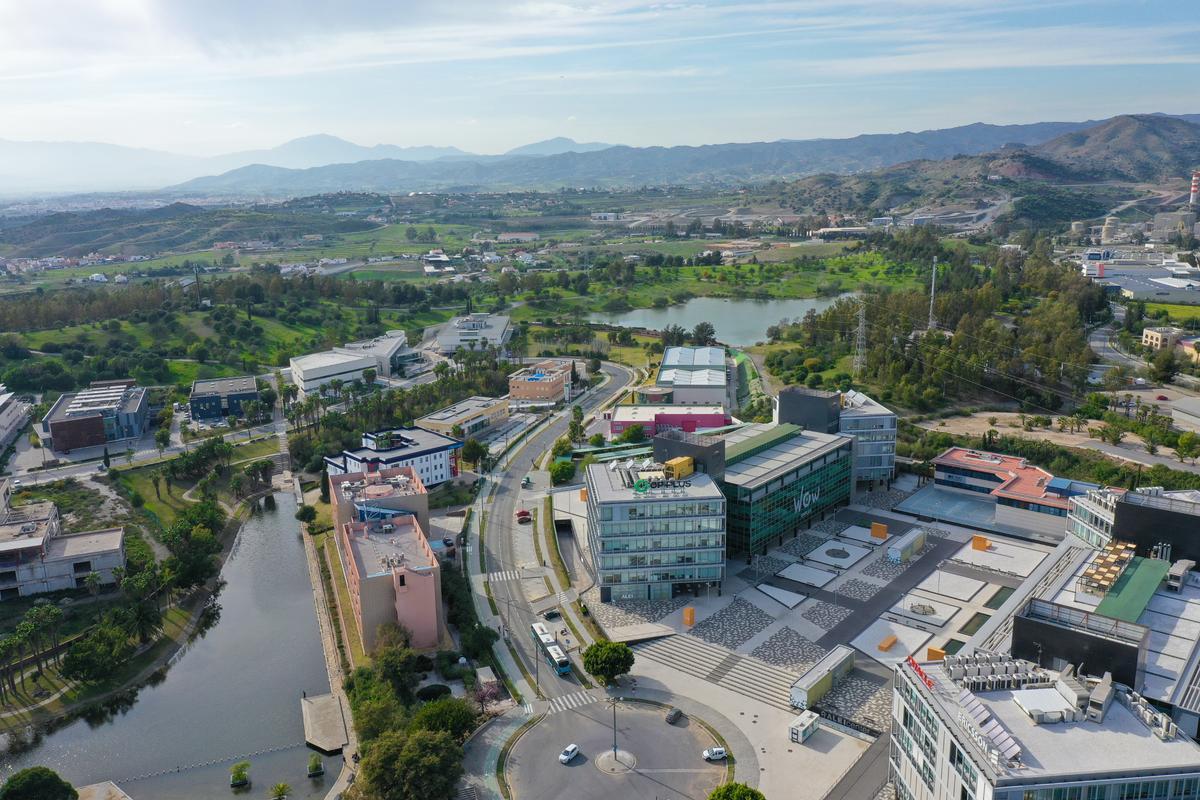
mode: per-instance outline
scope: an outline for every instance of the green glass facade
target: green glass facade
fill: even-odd
[[[816,517],[847,502],[851,494],[852,446],[848,438],[845,446],[804,463],[763,485],[752,489],[722,481],[721,488],[727,500],[728,551],[741,554],[764,553]]]

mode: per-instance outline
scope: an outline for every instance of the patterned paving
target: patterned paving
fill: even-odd
[[[848,597],[862,601],[867,601],[882,589],[883,587],[877,584],[855,578],[851,578],[837,588],[839,593]]]
[[[884,683],[861,676],[861,672],[855,671],[842,681],[821,701],[821,705],[853,720],[879,730],[887,730],[891,712],[892,694],[890,683]]]
[[[889,581],[893,580],[904,572],[909,566],[909,562],[894,563],[889,560],[886,554],[882,554],[876,559],[865,567],[861,572],[862,575]]]
[[[731,649],[735,649],[773,623],[774,618],[754,605],[740,598],[736,598],[732,603],[696,625],[689,631],[689,635],[702,639],[706,642]]]
[[[811,533],[805,532],[797,535],[797,538],[786,541],[779,549],[791,555],[801,558],[805,557],[815,549],[828,541],[827,537],[815,535]]]
[[[830,630],[851,615],[851,609],[835,604],[819,601],[802,612],[803,617],[825,630]]]
[[[584,599],[589,611],[605,629],[656,622],[687,605],[691,598],[683,595],[667,600],[647,601],[626,601],[611,603],[600,603],[598,590],[594,588],[585,593]]]
[[[897,796],[895,787],[891,782],[887,782],[875,796],[872,800],[896,800]]]
[[[777,573],[788,566],[793,562],[783,559],[770,556],[759,556],[741,575],[748,575],[752,578],[757,575],[763,579]]]
[[[836,519],[826,519],[818,522],[812,525],[812,531],[827,534],[831,536],[840,533],[851,526],[851,523],[840,521]]]
[[[884,509],[890,509],[897,505],[910,496],[913,493],[894,489],[890,490],[883,490],[867,493],[856,499],[857,502],[870,507]]]
[[[827,652],[814,642],[808,639],[792,628],[784,627],[758,646],[751,655],[767,663],[801,672],[805,671],[820,659]]]

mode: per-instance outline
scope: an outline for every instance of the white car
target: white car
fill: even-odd
[[[728,756],[726,748],[722,747],[712,747],[703,751],[702,755],[705,761],[716,761],[725,759]]]
[[[560,763],[565,765],[570,763],[579,753],[579,746],[573,743],[569,745],[560,753],[559,758]]]

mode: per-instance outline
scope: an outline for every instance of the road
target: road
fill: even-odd
[[[540,509],[540,502],[534,507],[532,498],[544,496],[544,482],[523,492],[519,483],[533,469],[533,461],[547,451],[567,430],[570,420],[570,411],[563,411],[515,450],[506,468],[490,476],[481,494],[482,498],[494,484],[495,492],[487,509],[489,517],[484,541],[486,571],[492,573],[518,569],[520,564],[514,553],[514,536],[532,536],[537,526],[515,524],[515,513],[524,493],[523,506]],[[538,619],[521,589],[519,580],[497,580],[490,583],[493,595],[512,642],[530,674],[535,676],[547,698],[578,691],[582,688],[573,676],[558,676],[550,670],[533,645],[528,627]],[[606,384],[590,392],[580,403],[586,414],[624,389],[633,379],[633,371],[618,365],[605,363],[602,370],[611,378]]]

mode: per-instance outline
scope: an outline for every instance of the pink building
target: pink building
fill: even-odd
[[[717,428],[730,424],[732,420],[720,404],[702,405],[616,405],[606,415],[610,422],[610,436],[616,437],[633,425],[641,425],[647,438],[654,436],[656,432],[671,429],[680,429],[686,432],[694,432],[701,429]]]
[[[442,610],[439,563],[414,515],[402,514],[386,519],[347,522],[340,527],[337,547],[349,590],[354,619],[367,653],[374,648],[378,626],[387,623],[397,623],[410,631],[412,648],[421,649],[436,648],[441,641],[442,627]]]

